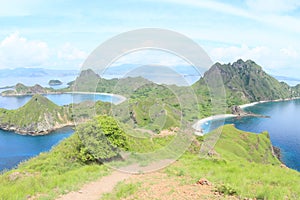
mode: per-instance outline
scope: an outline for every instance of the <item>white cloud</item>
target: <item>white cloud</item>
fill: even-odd
[[[300,5],[300,4],[299,0],[246,0],[246,3],[249,8],[256,11],[263,12],[271,12],[282,13],[292,11],[297,9]]]
[[[234,62],[238,59],[248,60],[249,59],[254,61],[263,67],[263,69],[272,74],[283,75],[294,77],[296,77],[299,71],[299,67],[298,62],[300,64],[299,49],[292,47],[272,48],[265,46],[259,46],[251,48],[245,45],[240,46],[231,46],[219,48],[213,48],[209,50],[211,58],[212,58],[214,62],[226,63],[230,63]]]
[[[25,38],[20,36],[19,33],[13,33],[0,42],[0,67],[5,68],[28,67],[32,67],[39,66],[46,62],[49,57],[49,51],[47,43],[41,41],[29,40]]]
[[[284,48],[280,49],[280,51],[284,56],[292,58],[296,58],[300,56],[299,55],[297,51],[298,50],[296,50],[292,47],[286,47],[288,48]]]
[[[87,53],[83,51],[76,48],[69,43],[65,43],[60,49],[57,54],[57,55],[59,59],[74,60],[82,60],[87,58]]]
[[[251,48],[246,45],[241,45],[243,46],[233,46],[216,48],[212,49],[209,54],[214,61],[223,62],[228,63],[226,62],[231,62],[235,61],[239,59],[247,60],[250,59],[255,60],[259,60],[264,57],[270,55],[270,49],[267,47],[263,46],[259,46]]]
[[[296,17],[291,16],[287,15],[282,15],[283,12],[292,11],[296,9],[300,6],[300,1],[298,4],[298,0],[275,0],[274,4],[272,0],[266,0],[266,2],[263,0],[253,0],[253,4],[251,0],[247,0],[248,2],[248,8],[243,8],[238,6],[234,6],[229,4],[211,0],[212,1],[202,0],[184,0],[186,1],[178,0],[159,0],[162,1],[183,5],[191,6],[210,10],[229,15],[241,17],[246,19],[255,20],[255,21],[275,27],[292,31],[300,32],[300,20]],[[257,10],[259,9],[265,9],[263,10]],[[266,8],[269,6],[271,8]]]
[[[186,61],[178,56],[172,54],[162,50],[140,50],[125,55],[120,58],[111,65],[114,66],[118,66],[123,64],[144,65],[159,65],[171,67],[174,66],[186,66],[190,64],[186,62]]]

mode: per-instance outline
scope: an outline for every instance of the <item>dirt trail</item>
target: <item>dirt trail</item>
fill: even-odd
[[[99,200],[104,193],[108,193],[111,192],[118,182],[122,181],[132,176],[132,174],[119,172],[120,171],[114,171],[112,174],[101,178],[99,180],[85,184],[79,191],[74,191],[69,193],[65,195],[60,196],[57,200]]]

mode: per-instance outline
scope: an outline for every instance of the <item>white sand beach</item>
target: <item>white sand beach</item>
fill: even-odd
[[[237,117],[237,115],[229,114],[219,114],[221,115],[216,115],[201,119],[196,122],[192,127],[196,130],[195,134],[198,135],[202,135],[204,134],[202,129],[202,125],[212,120],[224,119],[233,117]]]
[[[195,134],[198,135],[202,135],[204,134],[202,129],[202,125],[212,120],[223,119],[234,117],[237,117],[237,115],[229,114],[219,114],[221,115],[216,115],[201,119],[196,122],[192,127],[196,130]],[[300,97],[293,97],[295,98],[281,99],[265,101],[254,102],[246,104],[240,105],[239,107],[243,109],[259,104],[270,102],[275,102],[288,101],[293,100],[300,99]]]
[[[115,105],[122,104],[120,103],[124,102],[127,98],[121,95],[108,93],[104,93],[90,92],[67,92],[65,93],[74,94],[90,94],[99,95],[103,95],[115,97],[119,99],[117,102],[114,102]]]

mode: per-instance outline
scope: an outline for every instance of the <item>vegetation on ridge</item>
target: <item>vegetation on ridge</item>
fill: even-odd
[[[0,126],[2,129],[15,131],[22,134],[45,134],[57,128],[65,126],[71,124],[71,118],[69,114],[70,112],[69,107],[61,107],[55,104],[46,98],[40,95],[34,95],[29,102],[20,108],[16,110],[8,110],[0,108]]]
[[[139,130],[151,130],[155,131],[175,127],[179,124],[181,115],[187,121],[192,122],[200,117],[211,115],[212,106],[209,91],[205,84],[205,80],[211,77],[216,71],[220,72],[225,85],[228,106],[254,101],[293,97],[298,95],[296,89],[279,82],[268,75],[252,61],[245,61],[240,60],[233,64],[224,65],[216,64],[205,74],[203,78],[192,86],[198,98],[198,104],[194,104],[185,87],[172,86],[168,87],[150,82],[140,77],[123,79],[103,80],[106,84],[94,88],[89,86],[102,79],[89,70],[73,83],[80,86],[83,80],[88,81],[83,91],[97,91],[118,93],[128,96],[128,101],[120,105],[114,105],[98,102],[87,107],[77,107],[77,116],[67,115],[70,119],[79,118],[89,118],[94,108],[98,114],[106,114],[111,115],[117,119],[107,116],[98,116],[93,120],[79,127],[76,133],[62,142],[49,153],[43,153],[39,156],[21,164],[17,169],[7,172],[0,176],[0,199],[24,199],[35,194],[41,199],[53,199],[60,194],[76,189],[85,182],[106,174],[109,172],[99,161],[118,157],[118,151],[110,152],[116,148],[122,148],[132,152],[150,152],[158,149],[169,143],[175,136],[169,136],[157,138],[153,137],[152,133],[140,133]],[[282,166],[273,153],[271,142],[267,133],[255,134],[237,130],[231,125],[227,125],[221,128],[222,133],[217,143],[207,156],[200,159],[198,155],[201,144],[209,137],[217,133],[217,130],[195,140],[190,148],[178,161],[164,170],[167,175],[173,177],[181,177],[184,184],[195,184],[199,179],[204,177],[211,181],[218,192],[224,194],[233,194],[241,198],[274,199],[300,199],[300,173]],[[55,118],[63,115],[60,111],[69,113],[70,106],[60,107],[37,95],[26,105],[16,111],[0,110],[0,120],[4,119],[8,125],[11,121],[22,126],[29,124],[23,117],[15,119],[19,116],[36,116],[30,120],[39,121],[39,117],[47,113]],[[136,186],[130,193],[133,197],[142,190],[144,186]],[[123,130],[135,136],[139,134],[147,137],[139,139],[125,135]],[[185,106],[181,107],[180,102],[176,101],[177,96],[185,100]],[[97,145],[103,144],[103,140],[106,145],[97,150]],[[86,139],[81,140],[84,133],[88,133]],[[36,110],[29,111],[33,108],[38,109],[41,107],[40,111]],[[96,149],[86,148],[95,145]],[[172,95],[172,91],[176,91],[177,95]],[[117,85],[126,86],[122,88]],[[92,78],[87,78],[92,74]]]
[[[200,186],[195,186],[196,182],[203,178],[208,179],[213,185],[214,191],[210,192],[214,195],[208,199],[254,199],[299,199],[300,195],[300,176],[299,172],[281,166],[279,160],[273,155],[271,143],[269,139],[268,133],[256,134],[242,131],[237,129],[232,125],[226,125],[218,129],[222,129],[222,133],[216,145],[208,156],[199,158],[199,149],[204,139],[201,137],[194,141],[189,152],[187,152],[176,162],[162,171],[163,174],[167,174],[167,176],[160,176],[159,182],[167,181],[173,183],[174,178],[181,183],[175,190],[171,188],[165,191],[160,198],[169,198],[174,193],[183,198],[185,198],[188,192],[180,194],[177,193],[181,187],[188,186],[193,186],[194,190],[198,190]],[[144,179],[140,182],[136,182],[127,181],[119,184],[112,193],[106,194],[104,199],[138,199],[142,197],[150,197],[158,191],[151,190],[151,183]],[[218,134],[217,130],[210,133],[203,137],[208,137],[214,134]],[[236,198],[231,198],[230,195],[236,196]],[[126,187],[131,192],[126,192]],[[198,197],[194,195],[195,200]]]

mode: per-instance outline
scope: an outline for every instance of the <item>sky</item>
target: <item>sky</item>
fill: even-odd
[[[214,62],[231,63],[240,58],[245,60],[249,59],[253,60],[263,67],[267,72],[276,75],[300,78],[300,1],[296,0],[186,0],[136,0],[94,1],[66,0],[62,1],[56,0],[12,0],[8,1],[0,0],[0,69],[7,68],[27,67],[65,69],[79,69],[86,58],[97,46],[114,36],[124,32],[142,28],[157,28],[168,29],[183,34],[197,42],[208,54]],[[117,62],[125,64],[137,63],[146,56],[135,54]],[[171,58],[169,63],[173,65],[181,65],[183,60]],[[168,58],[160,55],[156,60],[165,60]]]

